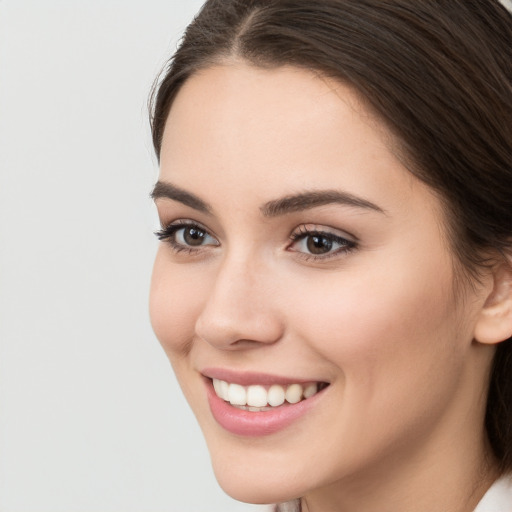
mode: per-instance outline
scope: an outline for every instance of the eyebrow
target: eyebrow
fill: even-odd
[[[387,214],[384,210],[377,205],[367,200],[351,194],[335,190],[319,190],[315,191],[308,191],[283,197],[266,203],[259,209],[265,217],[275,217],[330,204],[340,204],[346,206],[376,211],[380,213]],[[166,198],[180,202],[185,205],[204,213],[211,214],[213,209],[210,205],[197,196],[178,187],[168,182],[158,181],[151,193],[151,197],[155,200],[161,198]]]
[[[184,190],[167,182],[157,181],[150,195],[155,200],[161,198],[166,198],[180,202],[185,205],[204,213],[211,214],[212,208],[210,205],[195,195]]]
[[[319,190],[291,195],[275,200],[268,202],[260,208],[264,216],[269,217],[274,217],[286,214],[309,209],[330,204],[340,204],[346,206],[372,210],[385,214],[385,211],[377,205],[367,200],[348,193],[335,190]]]

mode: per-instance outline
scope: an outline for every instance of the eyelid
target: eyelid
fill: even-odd
[[[332,227],[324,225],[315,224],[311,223],[305,223],[298,226],[294,230],[290,236],[290,239],[296,235],[301,235],[305,236],[311,234],[322,234],[329,235],[342,238],[350,242],[359,243],[359,238],[352,234],[347,231]]]

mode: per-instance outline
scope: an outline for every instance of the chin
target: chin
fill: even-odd
[[[291,479],[285,475],[276,474],[271,468],[266,468],[265,475],[256,476],[249,468],[250,462],[247,462],[246,471],[231,471],[223,466],[219,467],[214,463],[213,467],[218,483],[225,493],[234,499],[242,502],[254,504],[263,504],[280,503],[292,500],[302,495],[304,490],[301,491],[299,487],[291,484]]]
[[[254,504],[266,504],[286,502],[302,496],[321,483],[312,478],[311,468],[304,464],[303,460],[290,460],[289,455],[276,449],[270,450],[264,448],[256,439],[254,445],[249,449],[222,446],[215,442],[209,446],[213,469],[217,480],[221,488],[232,498],[242,502]]]

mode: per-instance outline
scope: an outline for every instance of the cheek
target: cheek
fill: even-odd
[[[166,253],[168,249],[163,244],[159,249],[155,260],[151,282],[150,301],[150,317],[154,332],[174,365],[176,357],[184,356],[188,353],[195,331],[195,324],[203,303],[203,292],[204,282],[197,272],[190,272],[186,265],[173,264]]]
[[[345,405],[362,412],[361,403],[369,406],[364,412],[367,421],[370,414],[381,418],[386,412],[404,408],[414,409],[420,401],[433,403],[446,393],[446,387],[455,386],[467,349],[470,333],[457,331],[460,313],[452,292],[452,276],[450,263],[443,261],[443,265],[422,264],[417,267],[409,263],[395,266],[400,272],[367,267],[365,272],[352,271],[338,274],[335,279],[326,280],[319,286],[312,282],[303,284],[310,291],[295,299],[292,307],[297,331],[323,359],[328,360],[344,387],[344,399],[350,401]]]

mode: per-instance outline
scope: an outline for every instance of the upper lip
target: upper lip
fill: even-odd
[[[237,371],[225,368],[204,368],[200,373],[204,376],[211,379],[216,379],[245,386],[261,384],[259,385],[268,385],[277,384],[281,385],[300,384],[315,382],[326,382],[320,380],[288,377],[265,373],[250,371]]]

